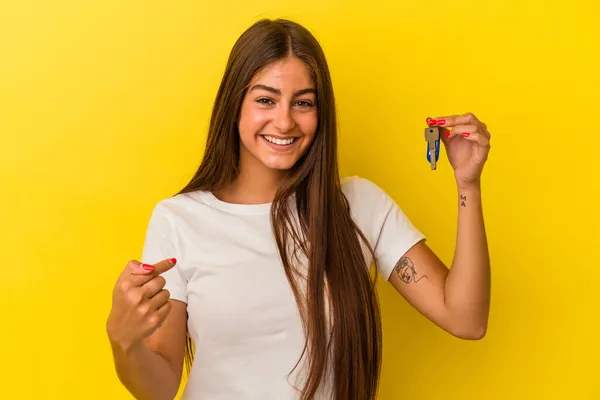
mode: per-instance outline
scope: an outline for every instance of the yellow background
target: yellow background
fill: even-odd
[[[490,158],[484,172],[484,207],[493,264],[493,303],[488,335],[482,342],[467,342],[452,338],[424,319],[386,285],[382,287],[385,351],[380,399],[600,399],[598,380],[600,281],[598,126],[600,122],[598,56],[600,38],[598,1],[373,1],[357,3],[306,0],[301,2],[195,1],[1,1],[0,6],[0,253],[2,258],[0,351],[2,399],[130,399],[115,375],[105,329],[113,283],[127,260],[139,257],[149,213],[156,202],[181,188],[195,169],[202,153],[211,105],[231,46],[240,33],[259,17],[285,16],[307,25],[320,40],[330,61],[340,112],[342,171],[373,179],[397,200],[445,262],[451,263],[455,240],[456,194],[452,174],[443,150],[438,171],[431,172],[425,159],[424,118],[471,111],[487,123],[493,136]]]

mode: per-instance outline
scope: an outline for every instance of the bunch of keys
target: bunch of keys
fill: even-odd
[[[436,164],[439,158],[440,144],[440,132],[438,127],[427,127],[425,130],[425,139],[427,142],[427,160],[431,165],[431,170],[436,170]]]

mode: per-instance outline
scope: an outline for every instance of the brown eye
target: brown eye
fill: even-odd
[[[270,105],[274,104],[272,100],[267,98],[259,98],[261,99],[257,99],[256,102],[263,105]]]
[[[296,104],[303,108],[306,108],[313,107],[313,104],[307,101],[298,101]]]

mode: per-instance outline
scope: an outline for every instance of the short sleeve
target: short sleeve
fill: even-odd
[[[396,202],[381,188],[369,180],[358,177],[351,177],[349,183],[352,187],[347,189],[353,216],[372,246],[380,273],[388,280],[399,259],[413,246],[425,238],[424,234],[418,230]]]
[[[165,209],[159,204],[154,208],[149,221],[144,242],[141,260],[143,263],[154,264],[165,259],[178,258],[177,250],[174,245],[174,230]],[[168,290],[172,299],[179,300],[187,303],[187,282],[179,266],[179,264],[162,274],[166,281],[164,289]]]

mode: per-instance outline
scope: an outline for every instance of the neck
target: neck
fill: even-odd
[[[215,195],[225,202],[237,204],[262,204],[272,202],[279,187],[280,183],[285,176],[286,171],[281,171],[270,169],[256,159],[249,160],[240,159],[240,173],[236,180]]]

